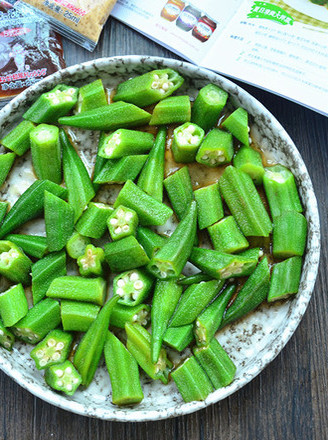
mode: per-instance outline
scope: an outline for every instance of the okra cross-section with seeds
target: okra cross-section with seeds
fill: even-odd
[[[79,271],[82,276],[101,276],[103,273],[102,264],[105,257],[103,248],[97,247],[90,244],[86,246],[85,252],[82,256],[78,257],[77,262],[79,267]]]
[[[174,158],[175,162],[185,163],[194,162],[198,148],[202,142],[205,133],[203,129],[195,124],[187,122],[181,126],[177,127],[174,131],[172,146],[172,151]]]
[[[150,306],[147,304],[141,304],[134,306],[128,306],[123,304],[117,303],[114,307],[111,315],[110,322],[111,325],[120,328],[124,329],[127,322],[132,324],[136,323],[145,327],[147,326],[150,320]]]
[[[196,156],[196,161],[202,164],[212,167],[216,167],[223,164],[230,162],[232,158],[234,153],[232,135],[216,128],[210,131],[200,146]]]
[[[13,243],[7,240],[2,240],[4,241],[0,241],[0,274],[12,281],[18,283],[29,284],[30,278],[29,274],[31,269],[32,261],[22,252],[20,248]]]
[[[3,324],[1,320],[0,321],[0,346],[4,347],[6,350],[11,351],[15,341],[15,337],[13,333],[6,328]]]
[[[120,129],[107,136],[103,137],[99,146],[99,156],[109,159],[118,159],[126,156],[135,155],[148,152],[152,148],[154,141],[154,137],[151,133],[134,130]]]
[[[132,235],[136,235],[136,230],[138,223],[138,216],[135,211],[124,206],[120,204],[110,216],[107,221],[107,223],[110,235],[113,241]]]
[[[43,341],[41,341],[38,345],[34,347],[30,354],[33,360],[35,361],[37,369],[44,369],[54,364],[63,362],[67,359],[73,339],[73,336],[69,333],[64,332],[58,329],[50,332]]]
[[[45,373],[45,380],[48,385],[52,388],[58,391],[61,391],[68,395],[73,395],[79,386],[82,382],[82,378],[78,372],[70,361],[66,360],[66,361],[60,364],[53,365],[48,368]]]
[[[145,273],[140,270],[132,270],[123,273],[115,277],[113,283],[113,293],[120,296],[119,304],[123,304],[129,306],[135,306],[139,304],[144,301],[150,292],[153,282],[152,278]]]

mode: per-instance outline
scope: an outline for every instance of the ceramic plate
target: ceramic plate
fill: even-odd
[[[315,4],[313,3],[309,0],[284,0],[284,2],[290,6],[298,11],[311,17],[324,22],[328,22],[328,11],[327,7],[320,5]]]

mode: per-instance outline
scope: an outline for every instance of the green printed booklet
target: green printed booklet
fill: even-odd
[[[328,116],[328,0],[272,0],[268,1],[246,0],[191,0],[192,2],[181,0],[155,0],[146,2],[142,0],[118,0],[111,15],[190,61],[199,65],[264,89],[284,97],[320,113]]]

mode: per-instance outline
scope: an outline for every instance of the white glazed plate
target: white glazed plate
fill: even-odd
[[[231,385],[210,394],[204,402],[184,403],[173,382],[165,386],[158,381],[152,381],[142,375],[142,384],[145,398],[139,405],[122,408],[112,405],[109,376],[103,363],[100,367],[90,387],[85,390],[77,391],[73,397],[67,397],[51,390],[45,383],[42,372],[37,371],[29,354],[32,347],[17,341],[11,354],[2,348],[0,354],[0,368],[22,386],[40,398],[61,408],[80,414],[108,420],[123,421],[138,421],[157,420],[182,415],[196,411],[221,400],[230,395],[248,383],[266,367],[279,353],[295,331],[308,305],[313,289],[318,269],[320,248],[320,231],[317,204],[311,181],[302,158],[290,138],[274,117],[254,98],[235,84],[219,75],[193,65],[175,60],[151,57],[127,56],[100,59],[69,67],[43,80],[18,96],[0,111],[0,125],[2,136],[20,121],[23,113],[39,95],[60,83],[81,86],[100,77],[106,86],[110,88],[131,77],[155,69],[166,67],[176,69],[186,80],[182,92],[196,97],[197,90],[209,83],[214,83],[228,92],[234,105],[244,107],[253,117],[252,136],[262,148],[266,155],[290,168],[295,175],[308,223],[308,240],[299,293],[293,299],[269,306],[264,305],[244,319],[224,329],[216,336],[237,366],[236,378]],[[9,180],[0,193],[0,199],[14,202],[18,197],[35,179],[31,171],[30,157],[19,158]],[[97,134],[90,132],[77,132],[76,143],[83,160],[91,172],[97,148]],[[44,227],[40,221],[37,227]]]
[[[309,0],[284,0],[284,2],[293,8],[302,13],[316,19],[324,22],[328,22],[328,10],[325,6],[319,5],[313,3]]]

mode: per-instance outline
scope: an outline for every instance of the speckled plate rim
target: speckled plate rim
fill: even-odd
[[[135,422],[161,420],[168,418],[189,414],[215,403],[227,397],[243,387],[258,375],[280,352],[287,343],[297,328],[306,310],[312,294],[318,270],[320,255],[320,224],[317,203],[311,180],[301,156],[294,143],[278,121],[259,101],[244,90],[229,80],[215,73],[186,62],[158,57],[133,55],[102,58],[71,66],[48,77],[29,88],[11,101],[0,111],[0,121],[6,117],[32,95],[45,91],[52,82],[67,79],[81,70],[103,68],[112,63],[126,64],[131,63],[155,63],[172,68],[182,68],[191,74],[201,75],[211,82],[220,82],[228,93],[251,101],[254,109],[265,118],[270,130],[279,133],[280,139],[289,145],[291,155],[301,169],[303,181],[307,188],[307,197],[308,203],[307,207],[311,212],[311,221],[309,225],[311,232],[308,237],[307,248],[311,250],[311,262],[307,261],[307,267],[310,265],[301,295],[302,301],[296,304],[289,318],[289,323],[271,345],[271,351],[264,354],[260,362],[246,374],[233,382],[230,386],[215,391],[209,395],[205,401],[175,404],[171,407],[160,410],[139,411],[135,409],[129,413],[124,412],[119,409],[103,408],[101,410],[88,407],[56,393],[42,389],[39,385],[26,379],[21,371],[14,369],[9,360],[0,357],[0,368],[21,386],[45,401],[58,407],[78,414],[110,421],[128,421]]]

